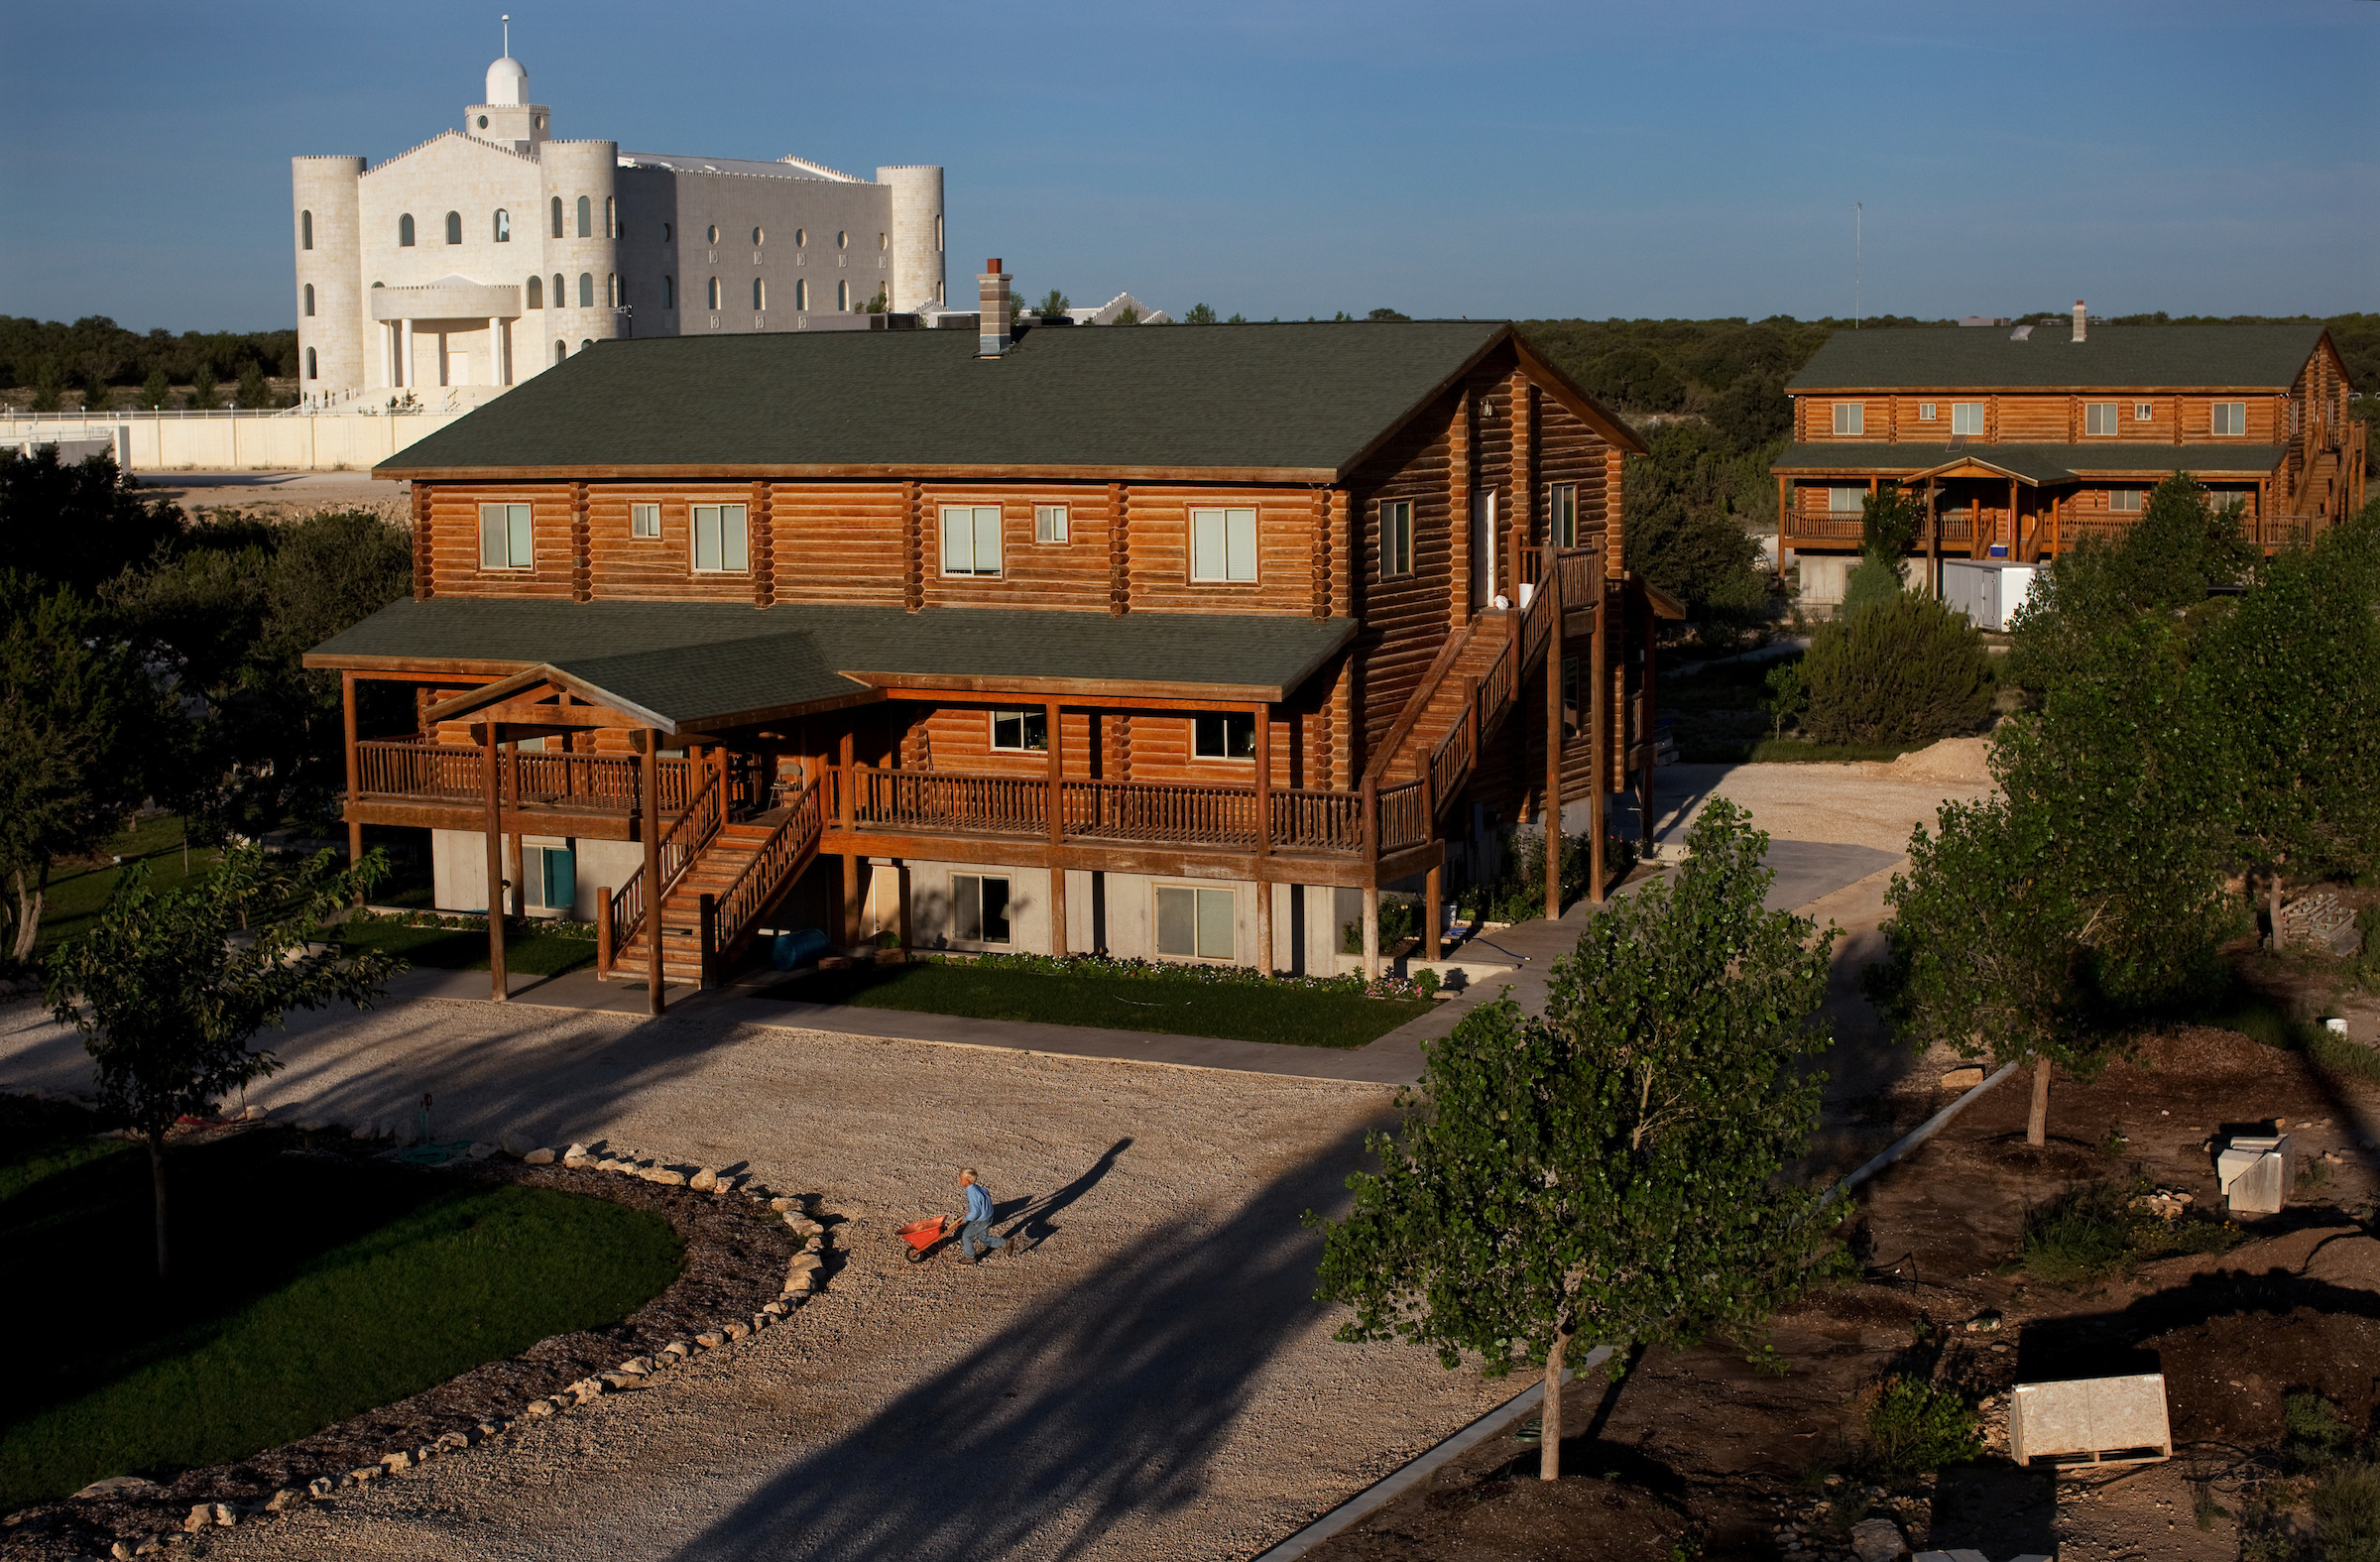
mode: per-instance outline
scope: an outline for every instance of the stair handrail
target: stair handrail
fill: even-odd
[[[733,958],[784,882],[788,871],[816,847],[824,828],[819,786],[805,784],[787,807],[786,814],[716,902],[716,954]]]
[[[1385,773],[1414,727],[1418,724],[1441,684],[1473,638],[1477,626],[1466,626],[1462,633],[1449,635],[1438,654],[1417,683],[1406,705],[1374,752],[1366,772],[1376,780],[1385,780]]]
[[[650,905],[662,904],[724,819],[718,770],[706,767],[702,769],[704,782],[687,805],[662,833],[656,854],[663,876],[657,895],[645,895],[645,869],[640,865],[613,896],[612,916],[616,949],[624,949],[633,941]]]
[[[1456,720],[1431,754],[1425,772],[1435,782],[1435,805],[1442,810],[1454,802],[1471,768],[1469,754],[1476,744],[1467,726],[1476,729],[1477,743],[1484,743],[1502,714],[1517,702],[1530,659],[1552,645],[1552,604],[1558,594],[1539,587],[1535,589],[1514,633],[1479,680],[1463,715]],[[1449,761],[1449,751],[1460,746],[1465,752]],[[1507,659],[1514,660],[1509,676],[1502,676]],[[1479,696],[1483,691],[1491,694],[1492,708]]]

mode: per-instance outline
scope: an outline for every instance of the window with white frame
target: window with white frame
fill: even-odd
[[[1918,404],[1917,421],[1929,422],[1938,421],[1938,405],[1930,401]]]
[[[1409,575],[1413,569],[1413,505],[1411,501],[1386,501],[1380,505],[1380,542],[1381,576],[1386,579]]]
[[[1156,903],[1157,949],[1159,956],[1188,959],[1233,960],[1236,956],[1235,932],[1237,893],[1233,890],[1159,885],[1154,891]]]
[[[1252,509],[1194,509],[1189,512],[1191,540],[1191,579],[1204,582],[1252,582],[1257,578],[1256,547],[1256,511]]]
[[[2084,432],[2086,436],[2108,436],[2118,433],[2118,405],[2113,403],[2090,403],[2084,405]]]
[[[1864,433],[1864,405],[1859,403],[1837,403],[1832,408],[1833,423],[1832,431],[1836,436],[1859,435]]]
[[[997,576],[1002,573],[1001,548],[1001,509],[996,506],[949,506],[942,508],[942,573],[946,576]]]
[[[2219,402],[2211,405],[2211,432],[2216,435],[2239,435],[2245,433],[2245,402]]]
[[[1036,505],[1034,510],[1035,528],[1035,541],[1042,543],[1063,543],[1069,541],[1069,507],[1065,505]]]
[[[1957,435],[1971,435],[1980,436],[1984,431],[1985,403],[1958,403],[1952,405],[1952,434]]]
[[[2147,402],[2135,402],[2132,407],[2133,421],[2137,422],[2147,422],[2153,420],[2154,413],[2152,404]]]
[[[1020,753],[1046,753],[1048,748],[1045,709],[995,710],[990,713],[991,747],[994,752]]]
[[[1577,484],[1559,483],[1550,486],[1548,496],[1549,538],[1556,547],[1573,547],[1578,546]]]
[[[641,540],[656,540],[661,536],[660,507],[657,503],[631,503],[632,537]]]
[[[529,504],[498,503],[480,505],[481,568],[486,569],[530,569],[534,563],[532,508]]]
[[[691,509],[694,553],[693,568],[698,571],[743,571],[749,569],[747,505],[693,505]]]
[[[1253,760],[1254,755],[1254,718],[1252,713],[1216,712],[1200,714],[1193,718],[1193,756],[1201,760],[1226,761]]]
[[[951,937],[958,942],[1005,945],[1012,941],[1010,917],[1011,882],[1006,876],[955,874],[951,875]]]
[[[2146,490],[2136,488],[2118,488],[2107,491],[2107,508],[2113,512],[2135,513],[2142,512]]]
[[[1868,492],[1864,485],[1835,485],[1828,489],[1828,511],[1833,516],[1861,515]]]

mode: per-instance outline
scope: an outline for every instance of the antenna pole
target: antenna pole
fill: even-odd
[[[1854,330],[1859,327],[1861,308],[1861,290],[1863,250],[1863,202],[1855,202],[1854,287]]]
[[[503,25],[503,52],[508,59],[510,55],[509,46],[509,14],[504,14],[501,18]]]

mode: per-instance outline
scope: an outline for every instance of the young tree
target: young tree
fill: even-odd
[[[1186,324],[1199,325],[1218,323],[1218,315],[1212,306],[1204,302],[1200,302],[1193,305],[1185,314],[1182,322]]]
[[[1447,1040],[1430,1045],[1421,1091],[1400,1095],[1401,1133],[1368,1140],[1381,1169],[1349,1177],[1354,1209],[1326,1230],[1318,1297],[1357,1309],[1341,1340],[1402,1339],[1435,1348],[1448,1371],[1475,1352],[1491,1378],[1523,1365],[1543,1368],[1547,1390],[1540,1476],[1559,1476],[1561,1373],[1574,1341],[1684,1348],[1714,1329],[1753,1327],[1801,1283],[1816,1253],[1813,1192],[1785,1180],[1817,1121],[1822,1077],[1795,1062],[1829,1043],[1820,1018],[1835,931],[1762,905],[1772,875],[1760,865],[1768,841],[1732,803],[1708,806],[1689,835],[1693,855],[1676,883],[1643,890],[1591,920],[1576,950],[1553,967],[1544,1018],[1527,1018],[1509,1001],[1478,1009]]]
[[[1817,625],[1801,667],[1810,692],[1805,730],[1828,743],[1912,743],[1977,731],[1990,712],[1995,686],[1994,671],[1978,631],[1962,615],[1931,599],[1894,589],[1887,600]]]
[[[261,364],[251,359],[240,374],[235,391],[236,406],[245,410],[260,410],[270,407],[273,399],[268,380]]]
[[[1060,290],[1052,288],[1035,307],[1033,312],[1045,319],[1067,314],[1070,307],[1070,300]]]
[[[60,858],[92,852],[121,829],[125,817],[140,800],[160,712],[157,688],[133,649],[109,633],[90,607],[65,588],[46,593],[32,577],[0,570],[0,751],[9,757],[0,767],[0,869],[8,874],[15,901],[15,935],[10,955],[21,963],[33,955],[52,868]]]
[[[277,1070],[274,1054],[247,1046],[259,1030],[282,1024],[291,1011],[347,1002],[365,1009],[401,963],[393,955],[323,942],[325,919],[385,875],[385,858],[377,850],[350,871],[336,871],[330,852],[319,853],[293,876],[274,871],[257,848],[229,851],[215,872],[194,885],[161,895],[147,889],[145,864],[126,873],[87,934],[52,953],[46,996],[59,1022],[77,1029],[94,1061],[102,1111],[124,1120],[147,1140],[151,1161],[159,1279],[170,1273],[164,1138],[181,1115],[212,1115],[222,1095]]]
[[[141,407],[151,410],[161,410],[167,405],[171,394],[171,386],[165,369],[161,365],[151,370],[141,389],[139,403]]]
[[[216,382],[214,365],[202,356],[193,367],[191,392],[187,407],[192,411],[211,410],[216,406]]]

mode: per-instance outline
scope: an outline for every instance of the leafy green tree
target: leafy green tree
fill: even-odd
[[[1543,1370],[1547,1390],[1540,1476],[1559,1476],[1561,1374],[1575,1340],[1683,1349],[1712,1331],[1753,1328],[1802,1283],[1816,1255],[1815,1194],[1789,1178],[1818,1119],[1822,1077],[1796,1062],[1829,1044],[1820,1010],[1835,931],[1765,907],[1767,840],[1732,803],[1707,807],[1689,836],[1693,855],[1678,879],[1620,901],[1589,923],[1576,951],[1554,965],[1543,1019],[1529,1018],[1508,1000],[1476,1010],[1445,1041],[1429,1044],[1421,1089],[1400,1094],[1401,1130],[1368,1139],[1380,1170],[1349,1177],[1354,1206],[1344,1221],[1327,1224],[1318,1297],[1355,1307],[1341,1340],[1402,1339],[1435,1349],[1450,1372],[1472,1353],[1491,1378],[1524,1366]]]
[[[1895,487],[1882,487],[1862,501],[1862,553],[1869,557],[1899,562],[1919,541],[1925,515],[1924,504]]]
[[[385,859],[376,851],[350,871],[336,871],[329,851],[318,854],[294,875],[277,874],[255,847],[228,852],[215,872],[190,886],[161,895],[147,889],[145,864],[127,871],[87,934],[52,953],[46,994],[58,1022],[77,1029],[94,1061],[101,1110],[140,1132],[150,1149],[159,1279],[170,1274],[164,1139],[181,1115],[212,1115],[224,1095],[276,1070],[274,1054],[248,1048],[258,1031],[281,1025],[290,1012],[344,1002],[367,1008],[387,978],[403,967],[393,955],[326,940],[325,922],[385,875]]]
[[[86,413],[99,413],[107,411],[112,407],[113,393],[104,378],[94,375],[87,380],[84,395],[84,409]]]
[[[1066,315],[1071,306],[1070,300],[1060,290],[1052,288],[1034,308],[1034,312],[1045,319]]]
[[[1240,324],[1249,323],[1243,314],[1236,312],[1226,319],[1224,323]]]
[[[1141,322],[1141,316],[1138,309],[1130,305],[1126,305],[1119,313],[1114,323],[1121,326],[1135,325]]]
[[[195,364],[192,371],[190,399],[187,404],[188,410],[198,411],[211,410],[217,406],[215,366],[202,356]]]
[[[1193,305],[1183,316],[1183,323],[1195,325],[1213,324],[1218,322],[1218,315],[1212,306],[1204,302],[1200,302]]]
[[[262,366],[252,360],[243,369],[235,390],[235,398],[238,408],[249,410],[260,410],[268,408],[273,404],[273,395]]]
[[[32,411],[38,413],[57,413],[61,408],[61,392],[60,379],[54,362],[46,359],[39,366],[30,405]]]
[[[2370,872],[2380,861],[2380,501],[2321,536],[2311,548],[2286,550],[2265,563],[2251,586],[2210,619],[2200,638],[2195,665],[2205,706],[2223,714],[2229,855],[2239,866],[2265,869],[2275,917],[2284,879]]]
[[[1977,730],[1990,713],[1996,677],[1978,632],[1964,617],[1932,599],[1897,591],[1884,600],[1817,625],[1802,664],[1810,695],[1805,729],[1824,743],[1919,743]]]
[[[1662,426],[1650,434],[1651,457],[1629,461],[1623,469],[1623,504],[1628,523],[1623,541],[1627,567],[1686,602],[1695,619],[1736,630],[1757,621],[1767,605],[1767,580],[1756,566],[1762,551],[1737,504],[1739,463],[1720,451],[1711,428],[1699,422],[1675,421]]]
[[[150,371],[140,390],[139,405],[153,411],[165,408],[170,400],[171,386],[166,371],[162,365]]]
[[[2255,562],[2257,547],[2244,537],[2236,507],[2214,507],[2204,487],[2186,471],[2164,480],[2151,492],[2138,522],[2125,534],[2120,549],[2126,593],[2134,610],[2191,608],[2204,602],[2210,588],[2239,585]]]
[[[1772,715],[1772,737],[1781,738],[1783,725],[1788,719],[1797,720],[1806,712],[1809,702],[1808,684],[1799,659],[1781,662],[1769,670],[1764,681],[1766,692],[1760,704]]]
[[[0,451],[0,570],[12,569],[46,581],[69,586],[85,597],[126,568],[142,565],[178,541],[184,529],[180,512],[168,501],[145,502],[137,484],[103,454],[73,464],[60,463],[55,445],[43,445],[24,455]]]
[[[1388,307],[1376,307],[1368,312],[1367,318],[1371,321],[1408,321],[1412,316]]]
[[[0,769],[0,869],[8,874],[15,901],[12,958],[21,963],[33,955],[52,870],[60,858],[90,854],[118,832],[144,794],[149,753],[161,716],[156,687],[133,648],[115,637],[89,605],[65,588],[52,589],[14,570],[0,573],[0,749],[9,759]]]

